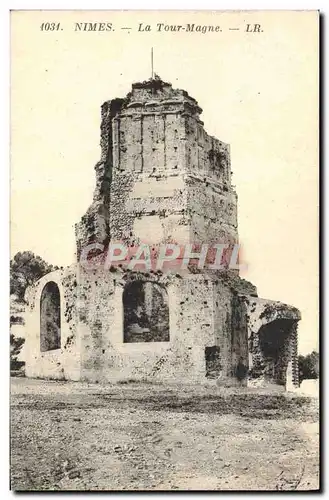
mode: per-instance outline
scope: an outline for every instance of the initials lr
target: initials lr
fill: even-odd
[[[250,25],[252,24],[247,24],[246,31],[247,32],[254,32],[252,33],[259,32],[257,33],[263,32],[263,31],[260,24],[256,24]]]

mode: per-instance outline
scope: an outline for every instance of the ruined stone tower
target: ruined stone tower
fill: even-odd
[[[153,244],[172,241],[182,244],[204,242],[209,243],[223,241],[228,243],[237,241],[237,198],[231,184],[231,171],[229,149],[228,145],[207,134],[200,119],[201,109],[196,101],[183,90],[174,90],[170,84],[157,79],[135,84],[125,99],[117,99],[104,103],[102,107],[101,146],[101,161],[96,165],[97,183],[93,205],[78,227],[78,252],[82,246],[96,238],[100,241],[116,240],[136,244],[143,241]]]
[[[144,243],[156,246],[162,243],[194,244],[233,243],[238,241],[237,214],[237,196],[232,186],[229,146],[207,134],[200,119],[202,111],[197,102],[184,91],[173,89],[171,85],[156,78],[132,85],[132,91],[124,98],[105,102],[102,107],[101,130],[101,159],[96,165],[96,186],[92,203],[76,227],[77,251],[78,262],[65,270],[51,273],[40,280],[27,294],[30,309],[28,375],[104,382],[126,378],[195,381],[213,379],[219,384],[274,384],[283,387],[297,384],[297,324],[301,316],[296,308],[283,304],[258,298],[255,286],[239,277],[238,272],[230,270],[223,272],[189,268],[184,272],[131,271],[120,267],[105,269],[99,266],[90,270],[81,265],[80,254],[91,243],[98,243],[106,247],[110,242],[120,241],[132,247]]]

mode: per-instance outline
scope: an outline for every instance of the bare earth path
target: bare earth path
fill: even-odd
[[[14,490],[250,490],[314,490],[319,488],[318,469],[318,403],[316,399],[287,394],[267,395],[258,391],[246,390],[242,392],[220,389],[215,386],[181,386],[140,383],[101,385],[83,383],[44,381],[13,377],[11,385],[11,485]]]

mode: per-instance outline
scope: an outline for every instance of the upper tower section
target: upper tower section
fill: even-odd
[[[132,89],[125,98],[107,101],[102,105],[101,138],[101,158],[96,167],[96,186],[93,203],[77,227],[78,255],[81,246],[92,241],[105,242],[116,240],[131,244],[143,242],[155,244],[163,242],[192,243],[237,242],[237,232],[236,195],[231,185],[231,172],[229,146],[206,133],[200,118],[202,111],[196,100],[183,90],[173,89],[171,84],[156,77],[146,81],[132,84]]]
[[[102,107],[102,160],[110,157],[108,149],[113,147],[112,160],[114,169],[146,173],[158,175],[182,172],[206,175],[228,186],[230,182],[230,168],[229,149],[228,145],[210,136],[205,132],[200,116],[202,110],[195,99],[188,95],[186,91],[178,89],[173,89],[171,83],[166,83],[157,77],[147,81],[132,84],[132,91],[123,99],[117,99],[105,102]],[[112,127],[112,141],[108,141],[108,132]]]

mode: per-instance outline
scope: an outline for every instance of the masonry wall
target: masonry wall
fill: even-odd
[[[193,381],[217,380],[225,385],[231,382],[235,374],[232,368],[234,345],[240,350],[238,327],[232,334],[232,319],[236,314],[232,300],[232,290],[220,280],[208,275],[187,273],[174,274],[127,272],[122,269],[107,271],[99,266],[91,271],[78,266],[48,274],[27,292],[27,332],[26,375],[32,377],[109,382],[124,379],[146,379]],[[124,342],[124,325],[123,292],[127,284],[138,280],[157,284],[165,289],[168,297],[169,317],[169,342]],[[40,333],[40,300],[45,286],[50,282],[57,284],[60,293],[61,307],[61,348],[45,352],[41,352]]]
[[[189,242],[189,227],[185,214],[187,194],[182,176],[169,176],[157,179],[146,174],[131,175],[113,172],[112,191],[110,214],[111,236],[112,241],[123,241],[130,244],[136,244],[143,242],[154,244],[171,241]]]
[[[223,188],[216,182],[207,178],[195,177],[189,177],[186,182],[188,194],[187,195],[187,213],[190,218],[191,241],[195,242],[220,243],[233,244],[238,242],[237,217],[237,209],[236,211],[237,200],[235,192],[231,191],[223,191]]]
[[[207,134],[199,117],[195,115],[185,117],[186,151],[186,167],[189,175],[185,182],[188,191],[187,204],[187,213],[191,219],[191,239],[195,242],[216,242],[233,243],[238,241],[237,222],[237,196],[231,184],[231,167],[229,145]]]
[[[137,273],[126,273],[120,269],[116,271],[100,272],[99,270],[91,271],[81,271],[79,286],[79,327],[81,335],[81,378],[106,382],[121,379],[139,379],[143,378],[165,380],[206,380],[206,348],[215,346],[215,318],[213,306],[214,296],[214,283],[209,279],[201,275],[184,275],[186,276]],[[132,280],[145,280],[160,284],[165,287],[168,295],[169,311],[169,327],[170,337],[169,342],[140,342],[124,343],[123,287]]]
[[[240,301],[237,293],[228,285],[224,284],[221,278],[213,281],[214,288],[213,301],[211,305],[214,312],[214,345],[218,347],[218,362],[216,376],[219,384],[228,385],[240,383],[246,385],[247,381],[248,365],[248,340],[246,310],[244,304]]]
[[[140,241],[154,243],[189,239],[189,230],[184,215],[187,196],[184,179],[186,161],[185,134],[185,118],[183,117],[185,96],[173,91],[170,86],[165,84],[156,88],[134,86],[131,94],[112,121],[112,139],[108,145],[113,147],[113,157],[111,191],[110,216],[111,239],[130,242],[136,244]]]

